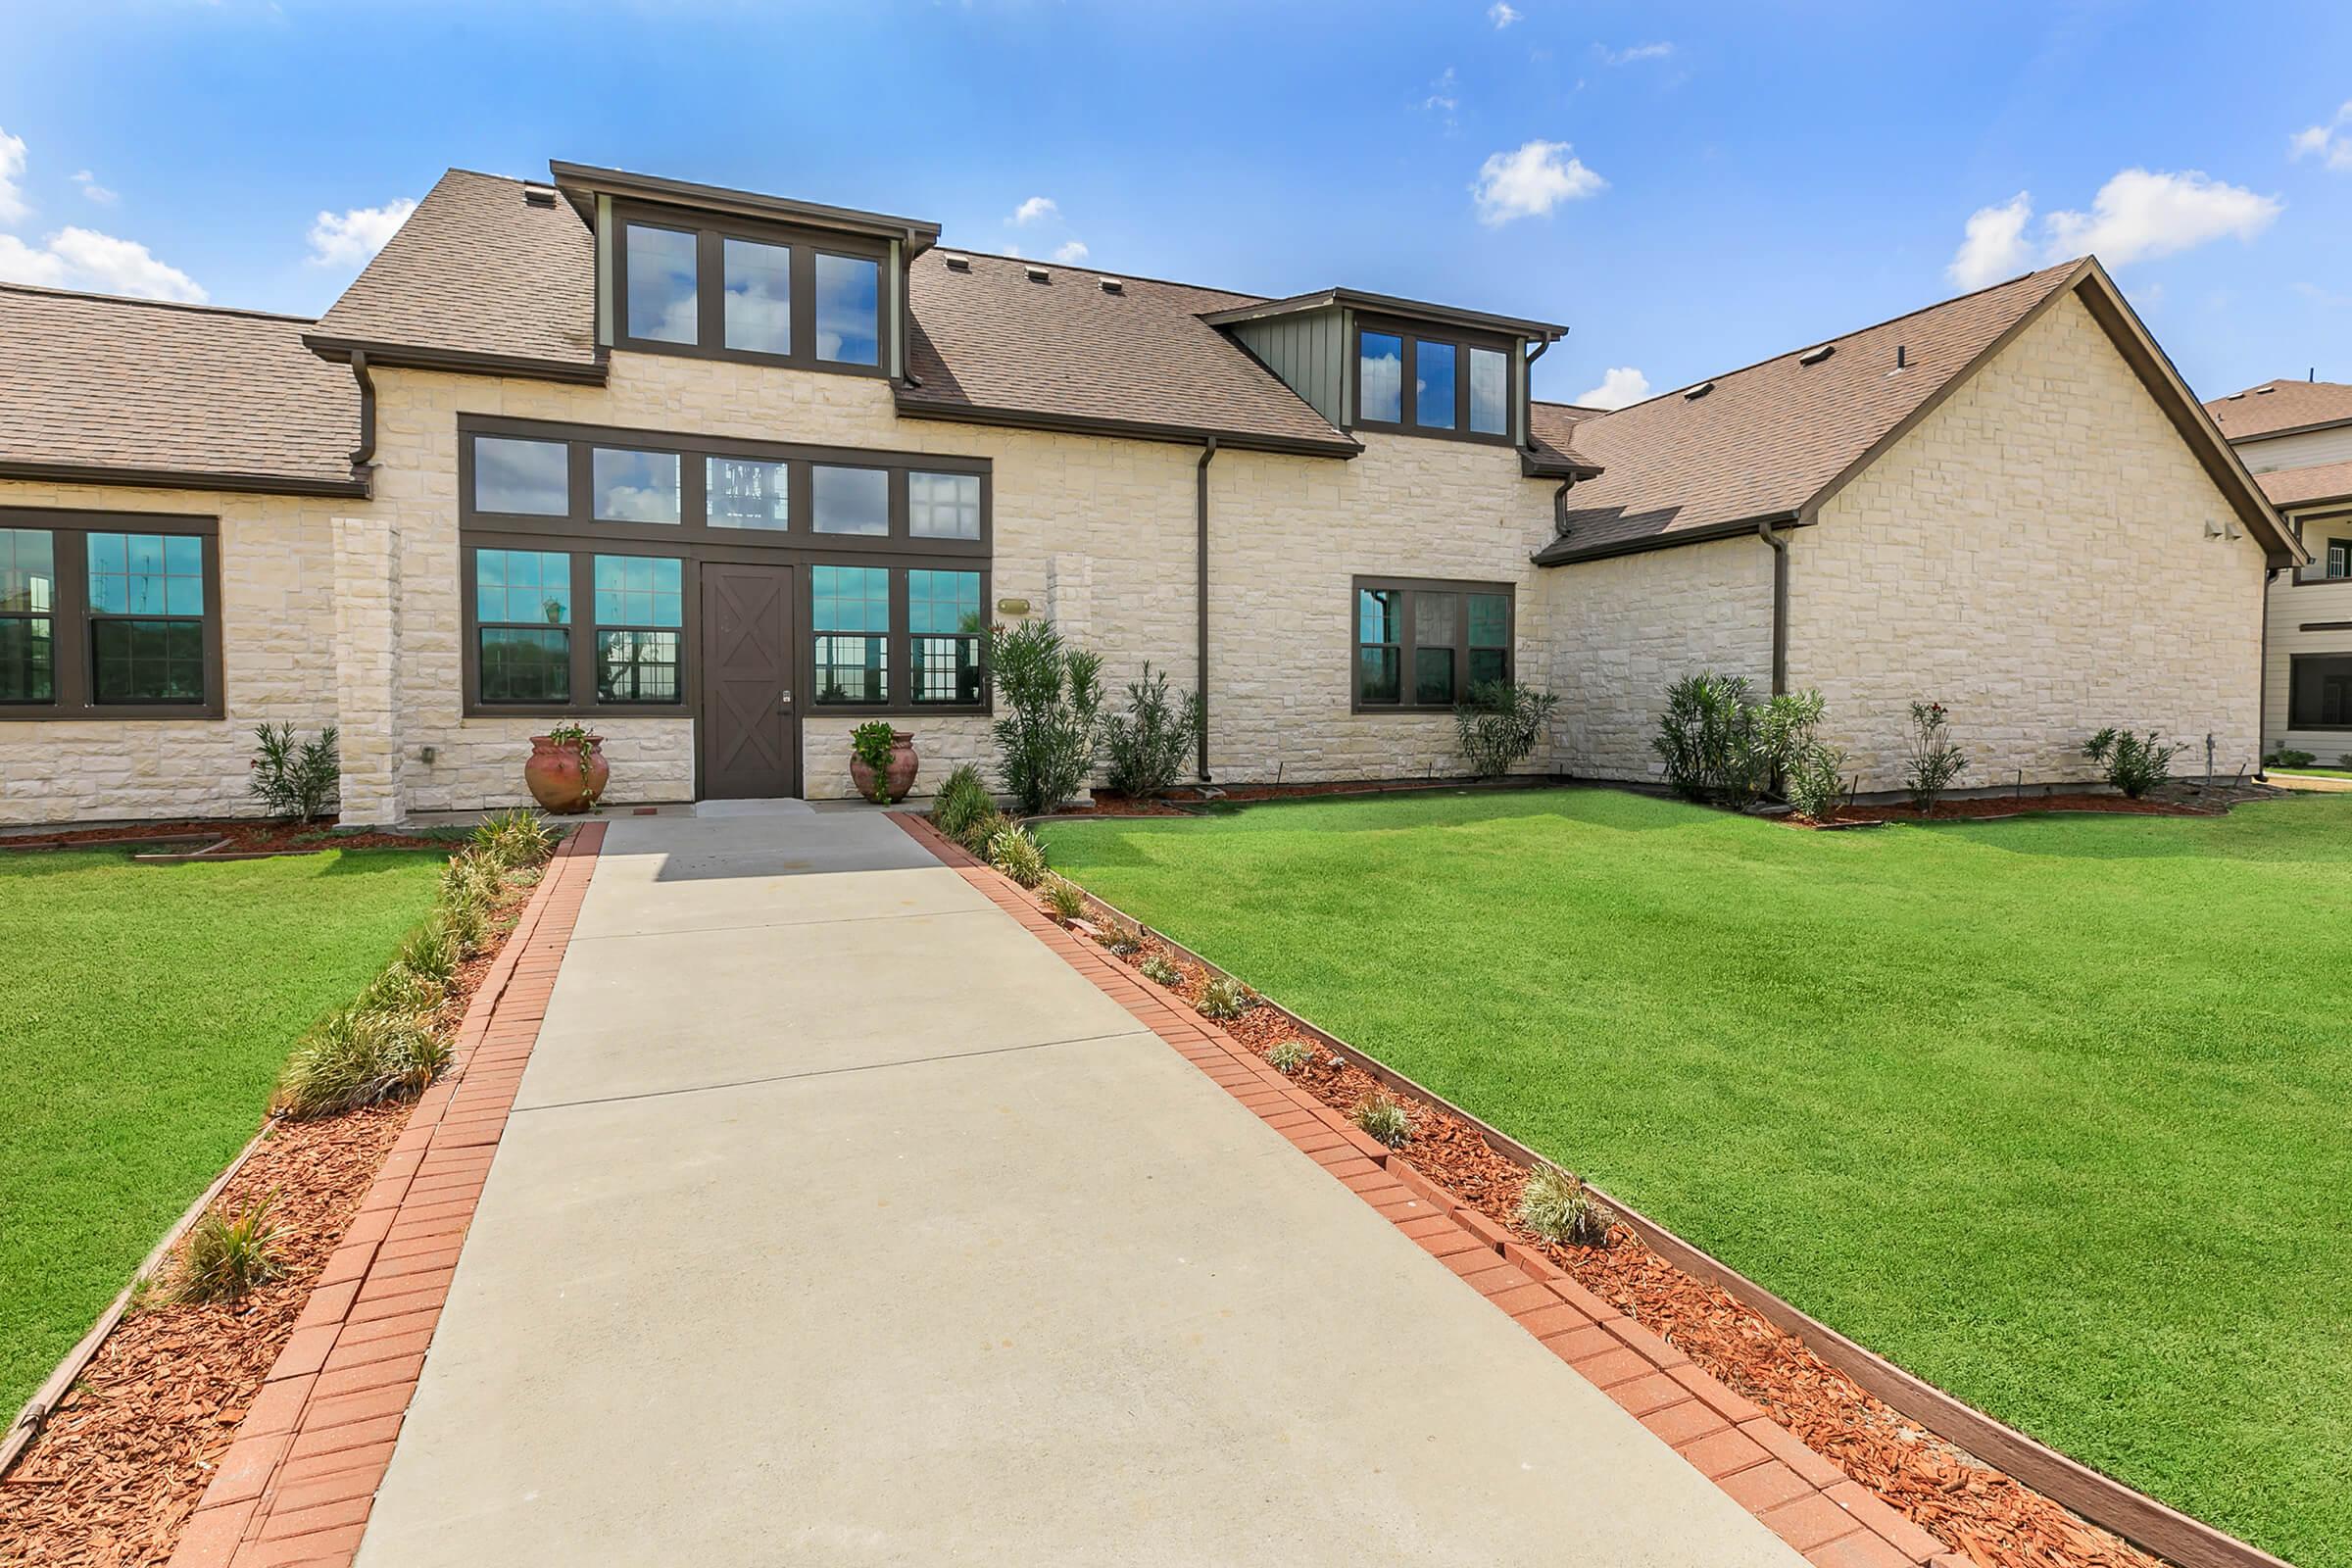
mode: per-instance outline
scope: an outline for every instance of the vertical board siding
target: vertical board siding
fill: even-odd
[[[1337,308],[1300,315],[1241,323],[1233,329],[1242,343],[1289,386],[1335,426],[1344,426],[1345,336]]]

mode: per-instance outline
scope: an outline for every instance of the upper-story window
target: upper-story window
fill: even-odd
[[[1406,326],[1376,322],[1360,325],[1356,334],[1355,384],[1356,423],[1361,426],[1446,437],[1504,443],[1511,439],[1511,349],[1505,340],[1479,340],[1467,335],[1413,331]]]
[[[705,226],[671,214],[625,210],[616,221],[620,241],[610,250],[618,274],[612,291],[615,340],[619,347],[871,374],[886,372],[885,248],[852,237],[755,223]]]

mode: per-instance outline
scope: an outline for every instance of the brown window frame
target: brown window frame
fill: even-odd
[[[1519,416],[1512,361],[1518,353],[1517,340],[1500,335],[1453,328],[1424,328],[1406,320],[1374,316],[1356,316],[1349,337],[1348,407],[1354,411],[1353,427],[1381,432],[1508,447],[1516,444],[1513,432]],[[1362,338],[1367,331],[1401,339],[1398,421],[1365,417],[1361,387]],[[1449,428],[1418,423],[1415,392],[1420,345],[1425,342],[1453,348],[1455,356],[1455,423]],[[1504,357],[1505,378],[1504,429],[1499,432],[1480,432],[1470,429],[1470,349],[1496,351]]]
[[[2287,731],[2352,732],[2352,652],[2338,653],[2300,653],[2291,655],[2287,695]],[[2342,718],[2335,723],[2300,716],[2312,710],[2301,707],[2305,687],[2302,673],[2306,665],[2319,662],[2345,665],[2342,678],[2349,686],[2341,701]]]
[[[886,378],[892,374],[892,260],[888,243],[795,226],[730,219],[722,221],[654,206],[614,203],[611,243],[612,340],[616,350],[756,364],[827,373]],[[638,337],[629,333],[627,229],[632,224],[693,235],[696,240],[697,342],[684,344]],[[730,238],[789,248],[789,353],[781,354],[725,347],[724,241]],[[872,263],[876,267],[875,364],[870,366],[819,358],[815,351],[815,266],[817,254]]]
[[[1508,582],[1359,575],[1351,578],[1348,606],[1349,705],[1351,713],[1450,713],[1467,693],[1471,656],[1469,597],[1475,595],[1496,596],[1505,599],[1506,628],[1503,680],[1514,680],[1516,673],[1516,586]],[[1455,635],[1449,645],[1454,653],[1453,698],[1441,704],[1414,701],[1414,653],[1417,647],[1418,596],[1425,594],[1449,594],[1458,598]],[[1398,678],[1399,700],[1394,704],[1366,702],[1362,697],[1361,649],[1378,645],[1361,642],[1360,600],[1364,592],[1392,591],[1402,595],[1397,616]]]
[[[0,703],[0,721],[219,719],[225,717],[220,524],[217,515],[0,506],[0,528],[50,532],[55,588],[51,612],[54,701],[47,703]],[[94,700],[94,625],[104,619],[189,618],[181,616],[119,616],[91,612],[88,602],[87,535],[95,533],[133,533],[197,538],[200,542],[205,604],[202,619],[203,698],[193,703],[101,703]]]

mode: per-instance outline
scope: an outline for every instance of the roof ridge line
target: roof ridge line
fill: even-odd
[[[206,302],[176,301],[92,290],[74,289],[11,280],[0,280],[0,290],[60,298],[84,299],[150,308],[315,324],[318,318]]]
[[[1217,286],[1145,274],[1116,271],[1090,266],[1084,263],[1068,263],[982,250],[951,244],[943,237],[929,252],[944,258],[950,254],[979,259],[1018,263],[1027,266],[1061,268],[1104,277],[1212,293],[1260,304],[1272,303],[1283,296],[1258,295]]]

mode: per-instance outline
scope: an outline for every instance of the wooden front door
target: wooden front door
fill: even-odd
[[[700,734],[703,797],[718,799],[783,798],[799,795],[799,727],[793,682],[794,571],[793,567],[707,563],[702,568],[701,658],[703,696]]]

